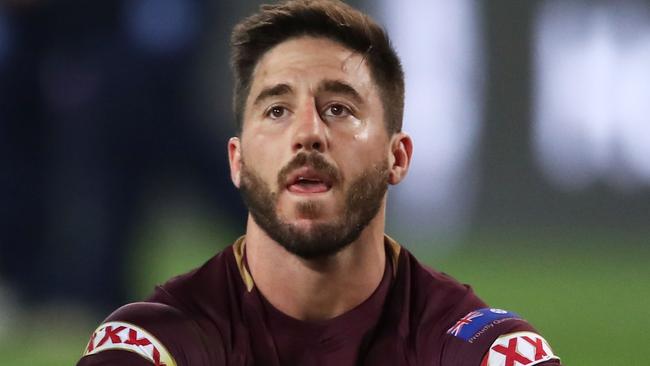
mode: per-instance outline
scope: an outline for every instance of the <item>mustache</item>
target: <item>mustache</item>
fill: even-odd
[[[307,153],[301,152],[294,157],[289,163],[282,168],[278,174],[278,187],[282,187],[286,184],[288,175],[293,171],[299,168],[307,166],[310,167],[319,173],[326,176],[335,184],[341,180],[341,176],[339,170],[331,164],[318,152]]]

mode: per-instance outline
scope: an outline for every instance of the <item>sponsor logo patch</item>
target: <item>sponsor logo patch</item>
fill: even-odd
[[[123,350],[133,352],[152,362],[156,366],[177,366],[171,355],[159,341],[149,333],[142,329],[134,325],[123,322],[111,321],[100,325],[91,336],[84,352],[83,356],[95,354],[107,350]]]
[[[496,339],[484,357],[481,366],[532,366],[553,359],[560,359],[553,352],[551,348],[544,338],[537,334],[532,332],[517,332],[512,334],[503,335]]]
[[[495,325],[511,319],[521,319],[518,315],[514,313],[499,309],[491,308],[483,308],[469,313],[457,321],[452,327],[447,330],[447,334],[455,336],[471,343],[483,334],[488,329]]]

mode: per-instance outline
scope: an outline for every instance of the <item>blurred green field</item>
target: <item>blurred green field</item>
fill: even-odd
[[[533,323],[550,343],[565,365],[630,365],[650,365],[650,355],[648,330],[650,326],[650,247],[649,236],[607,233],[603,234],[528,236],[523,235],[499,241],[488,235],[489,241],[474,237],[468,250],[454,252],[451,256],[439,260],[428,258],[429,263],[466,283],[470,283],[478,294],[492,306],[515,311]]]
[[[524,233],[508,235],[483,232],[470,236],[461,247],[445,251],[443,255],[434,250],[417,249],[416,253],[422,260],[472,286],[490,305],[518,312],[534,324],[542,332],[566,365],[610,366],[615,365],[650,365],[650,352],[646,346],[650,324],[650,247],[647,235],[615,233],[559,235],[535,235]],[[134,300],[148,294],[154,284],[200,264],[220,248],[209,243],[225,243],[237,235],[195,216],[181,222],[175,222],[172,229],[163,221],[150,225],[151,231],[140,233],[138,239],[141,245],[132,253],[132,277],[141,279],[132,288]],[[61,318],[54,314],[47,316],[28,319],[0,341],[2,365],[20,366],[51,365],[71,365],[75,363],[89,335],[100,318]]]

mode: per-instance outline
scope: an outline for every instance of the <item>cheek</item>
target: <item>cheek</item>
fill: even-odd
[[[278,183],[278,175],[281,170],[292,158],[291,152],[286,138],[287,137],[258,130],[248,136],[243,147],[243,153],[245,161],[250,166],[254,167],[262,179],[268,184],[270,189],[276,192],[279,190]]]
[[[368,140],[369,138],[369,133],[367,129],[358,132],[353,135],[353,138],[354,142],[358,143],[362,143]]]
[[[370,115],[362,116],[362,119],[354,119],[336,124],[333,124],[331,128],[333,139],[344,141],[349,144],[364,145],[386,144],[387,134],[384,124],[379,116],[372,112]]]
[[[277,174],[280,168],[276,166],[278,160],[271,155],[271,152],[266,150],[262,151],[259,147],[252,148],[245,149],[243,153],[243,161],[248,170],[256,173],[267,185],[268,183],[270,189],[274,191],[276,190]]]
[[[339,169],[343,178],[345,189],[349,188],[349,185],[361,175],[371,166],[379,161],[382,157],[371,150],[361,149],[351,149],[341,155],[342,157],[338,159],[339,163]]]
[[[372,128],[360,129],[353,134],[339,135],[332,140],[333,150],[339,150],[338,159],[342,168],[345,167],[354,170],[362,169],[370,165],[379,161],[383,161],[388,156],[389,146],[389,142],[385,132]]]

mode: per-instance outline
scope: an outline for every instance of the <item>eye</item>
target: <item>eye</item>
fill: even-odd
[[[265,115],[273,119],[277,119],[281,118],[285,116],[287,112],[287,108],[280,106],[272,106],[272,107],[268,109]]]
[[[325,110],[324,115],[328,117],[334,117],[339,118],[346,117],[352,114],[349,108],[341,104],[330,104]]]

